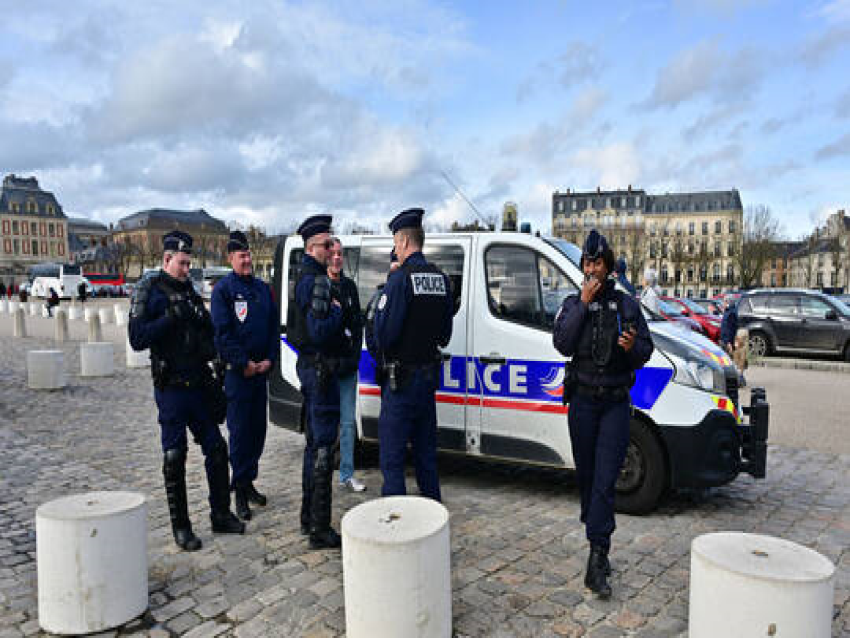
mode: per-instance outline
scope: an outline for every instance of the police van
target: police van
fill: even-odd
[[[578,294],[583,275],[578,266],[581,250],[565,241],[513,232],[488,232],[427,235],[423,254],[449,276],[456,303],[452,339],[445,349],[439,389],[436,394],[439,450],[514,463],[574,469],[563,394],[565,361],[552,344],[553,321],[566,295]],[[667,489],[719,486],[734,480],[741,471],[760,479],[765,476],[768,406],[763,389],[752,389],[749,407],[741,408],[738,395],[738,374],[729,357],[712,342],[646,311],[655,349],[650,361],[638,373],[630,395],[634,406],[627,457],[617,484],[617,509],[629,513],[649,513]],[[291,322],[294,291],[303,254],[303,243],[299,235],[283,239],[276,249],[273,282],[281,312],[281,357],[270,379],[269,406],[271,422],[296,431],[302,429],[300,384],[296,374],[297,352],[287,339],[287,327]],[[362,307],[387,277],[392,241],[391,236],[343,236],[345,274],[357,283]],[[381,392],[375,381],[375,363],[364,347],[359,370],[357,425],[359,444],[377,443]]]

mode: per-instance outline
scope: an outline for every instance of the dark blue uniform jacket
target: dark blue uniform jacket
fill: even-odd
[[[279,352],[279,313],[268,285],[254,276],[242,277],[232,272],[217,283],[212,294],[211,310],[215,333],[215,346],[224,361],[234,370],[243,372],[249,360],[257,362],[267,359],[274,364]]]
[[[734,344],[734,341],[738,326],[738,320],[737,303],[731,303],[724,312],[721,322],[721,326],[720,343],[725,344]]]
[[[385,353],[397,348],[407,317],[407,311],[413,299],[412,285],[405,266],[415,267],[428,264],[421,252],[416,252],[407,257],[403,266],[391,273],[383,290],[383,308],[380,301],[376,312],[374,338],[377,349]],[[453,320],[453,300],[451,295],[447,295],[443,315],[435,320],[440,322],[438,345],[444,348],[451,339]]]
[[[328,356],[338,356],[339,337],[343,328],[343,313],[340,307],[334,304],[330,304],[327,314],[323,317],[317,316],[312,307],[314,279],[318,276],[327,276],[326,269],[310,255],[305,253],[302,262],[302,274],[296,285],[295,300],[300,311],[305,315],[309,342],[302,345],[299,354],[309,355],[317,353]]]

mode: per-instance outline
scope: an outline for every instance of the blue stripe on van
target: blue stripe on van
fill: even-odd
[[[551,402],[556,404],[562,402],[564,371],[564,362],[515,359],[510,359],[502,366],[485,366],[473,357],[453,356],[449,362],[443,362],[439,392],[462,395],[472,394],[487,397]],[[632,404],[639,409],[650,410],[673,377],[673,370],[668,368],[644,367],[637,371],[635,383],[631,390]],[[375,385],[375,361],[365,349],[361,354],[359,369],[359,383]],[[283,342],[296,353],[295,348],[282,336]]]

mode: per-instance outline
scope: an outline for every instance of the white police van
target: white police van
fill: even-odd
[[[553,348],[552,335],[553,320],[567,294],[577,294],[583,276],[578,266],[579,248],[561,240],[508,232],[427,235],[423,254],[451,278],[456,304],[452,338],[444,353],[451,356],[443,364],[437,399],[439,449],[508,462],[574,468],[566,416],[569,407],[563,404],[564,358]],[[631,395],[634,408],[627,458],[617,485],[617,510],[636,514],[651,511],[667,488],[696,488],[723,485],[744,471],[759,479],[765,477],[768,406],[763,390],[753,389],[746,422],[738,402],[737,373],[730,359],[710,341],[657,317],[647,316],[655,347],[651,360],[639,371]],[[275,424],[295,430],[302,429],[300,384],[295,371],[297,353],[287,340],[287,326],[303,251],[302,238],[293,235],[281,241],[276,251],[273,284],[281,310],[281,358],[270,380],[270,418]],[[357,283],[363,309],[378,285],[386,280],[392,237],[360,235],[340,238],[345,248],[345,273]],[[364,347],[359,370],[357,425],[360,443],[377,443],[380,390],[376,384],[374,362]]]

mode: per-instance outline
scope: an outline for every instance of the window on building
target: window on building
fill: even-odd
[[[713,267],[713,278],[715,282],[719,280],[721,275],[721,268],[720,264],[715,264]]]
[[[641,205],[641,200],[640,196],[637,196],[635,199],[635,205],[636,207],[640,207]]]
[[[20,213],[20,206],[19,202],[11,202],[10,207],[11,212],[16,213]]]
[[[651,242],[649,247],[650,253],[650,258],[656,258],[657,251],[656,248],[656,244],[655,242]]]
[[[20,240],[18,239],[14,239],[13,242],[13,250],[14,254],[20,254]]]
[[[734,241],[730,241],[727,245],[727,256],[732,258],[735,254],[735,243]]]
[[[660,277],[661,282],[666,285],[668,281],[668,270],[666,266],[662,267]]]
[[[737,226],[735,220],[730,220],[729,223],[729,232],[731,233],[735,233],[736,231]]]
[[[687,273],[687,279],[688,283],[693,282],[694,276],[694,272],[693,268],[688,268]]]
[[[31,254],[35,256],[39,255],[38,254],[38,241],[32,239],[31,244]]]
[[[47,203],[46,206],[46,210],[49,215],[54,215],[55,213],[55,208],[52,203]]]
[[[708,235],[709,231],[709,224],[707,221],[703,221],[702,224],[702,235]]]
[[[562,213],[563,213],[565,209],[564,206],[564,202],[563,200],[559,200],[557,206],[557,210]]]
[[[707,279],[707,265],[704,264],[700,266],[699,275],[700,282],[705,282]]]
[[[576,199],[571,202],[572,206],[572,210],[575,211],[576,211],[578,207]]]
[[[34,236],[37,236],[38,232],[38,226],[36,222],[31,222],[30,225],[30,234]]]
[[[37,204],[34,200],[30,199],[26,201],[26,212],[29,213],[36,213],[38,212],[38,208]]]
[[[823,287],[823,283],[824,279],[822,271],[818,271],[817,274],[816,279],[816,283],[818,287]]]
[[[715,233],[717,234],[721,234],[722,232],[722,221],[719,220],[715,222]]]
[[[19,234],[19,223],[17,220],[13,220],[12,223],[12,233],[15,234]]]
[[[733,280],[734,280],[735,276],[734,266],[730,265],[727,268],[727,279],[730,284]]]
[[[2,225],[2,234],[6,235],[11,234],[10,231],[10,225],[9,220],[3,220]]]
[[[661,254],[662,258],[667,258],[668,254],[668,246],[666,242],[662,242],[661,247]]]
[[[626,197],[621,197],[621,207],[625,208],[627,205],[626,201]]]
[[[695,233],[695,222],[690,222],[689,225],[688,230],[688,234],[690,235],[694,235]]]

